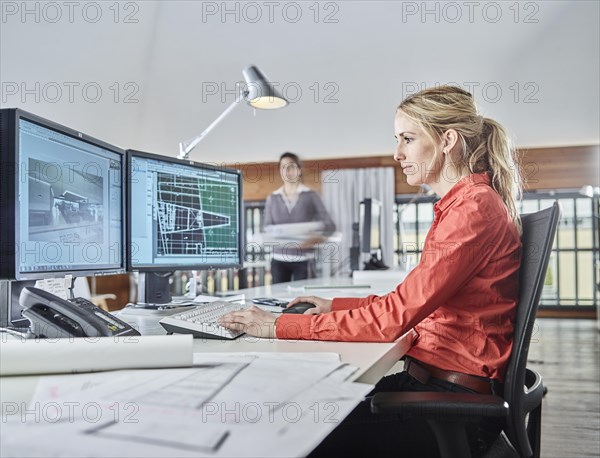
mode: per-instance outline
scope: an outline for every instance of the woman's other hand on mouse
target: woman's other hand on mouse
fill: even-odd
[[[305,311],[304,314],[315,314],[326,313],[331,311],[332,304],[332,300],[322,298],[314,296],[301,296],[294,299],[288,303],[287,308],[295,304],[302,302],[307,302],[315,305],[315,308],[311,308]]]

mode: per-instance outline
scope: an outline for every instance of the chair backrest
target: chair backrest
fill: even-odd
[[[525,424],[526,415],[537,403],[541,402],[541,393],[535,393],[536,400],[527,397],[534,394],[524,390],[526,382],[526,365],[532,331],[547,269],[560,214],[559,202],[555,202],[553,206],[539,212],[521,216],[523,229],[522,240],[522,257],[520,269],[520,287],[519,302],[517,307],[512,351],[505,378],[504,391],[504,399],[509,403],[509,416],[507,423],[506,434],[513,445],[522,456],[530,456],[532,452],[528,439]]]

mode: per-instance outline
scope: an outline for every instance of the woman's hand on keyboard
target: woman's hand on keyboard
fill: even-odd
[[[253,306],[248,309],[236,312],[232,312],[222,316],[219,320],[220,325],[229,329],[245,332],[246,334],[262,338],[272,338],[276,337],[275,332],[275,323],[277,316],[272,313],[263,310],[257,307]]]

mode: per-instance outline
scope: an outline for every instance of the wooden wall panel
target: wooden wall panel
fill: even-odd
[[[522,151],[522,170],[527,182],[527,190],[542,189],[554,189],[577,188],[585,185],[600,186],[600,145],[587,146],[550,148],[533,148]]]
[[[107,294],[111,293],[117,296],[116,300],[108,300],[107,304],[110,310],[117,310],[123,308],[130,300],[130,274],[121,274],[123,275],[99,276],[95,277],[95,289],[91,281],[91,277],[87,277],[91,284],[90,285],[90,289],[93,295]]]
[[[546,148],[531,148],[519,150],[527,190],[544,189],[559,189],[578,188],[584,185],[600,186],[600,145]],[[315,160],[308,160],[303,162],[304,182],[308,187],[321,192],[322,182],[335,180],[336,170],[373,167],[396,167],[396,194],[406,194],[415,193],[419,189],[406,184],[406,178],[390,154],[389,156],[380,156]],[[245,163],[229,164],[228,167],[241,169],[244,177],[244,200],[249,201],[264,200],[273,191],[282,185],[277,161],[264,163]]]

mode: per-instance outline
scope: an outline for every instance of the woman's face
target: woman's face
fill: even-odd
[[[294,160],[288,157],[284,157],[280,162],[280,171],[281,177],[284,182],[295,183],[299,181],[301,177],[301,170]]]
[[[435,183],[439,176],[442,166],[443,161],[441,153],[436,159],[436,150],[435,145],[426,134],[425,131],[407,117],[402,111],[398,110],[396,114],[394,126],[397,143],[394,159],[399,162],[403,172],[406,176],[408,185],[416,186]]]

